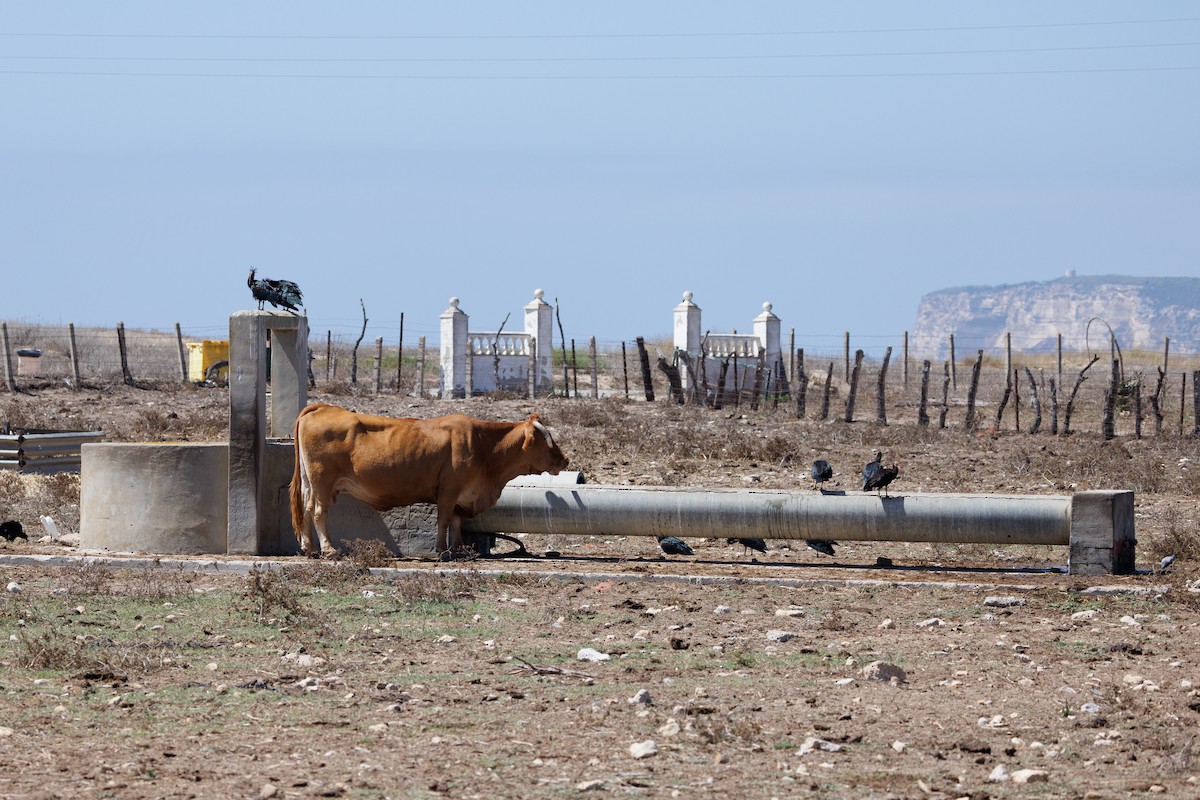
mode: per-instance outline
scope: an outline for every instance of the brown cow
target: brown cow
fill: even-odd
[[[489,422],[458,414],[429,419],[397,418],[355,413],[332,405],[312,404],[301,411],[294,425],[296,458],[291,490],[292,523],[303,553],[315,557],[319,553],[313,533],[315,529],[326,557],[337,557],[327,531],[327,515],[338,494],[344,491],[380,511],[416,503],[436,503],[438,511],[437,552],[442,555],[462,549],[461,521],[494,507],[506,482],[520,475],[562,471],[569,462],[536,414],[521,422]]]

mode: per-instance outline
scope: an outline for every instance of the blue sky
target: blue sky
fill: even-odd
[[[567,337],[606,341],[670,335],[672,309],[687,289],[704,311],[704,328],[748,330],[764,299],[813,349],[836,348],[845,329],[868,351],[890,345],[914,327],[921,295],[952,286],[1054,279],[1063,274],[1200,275],[1200,155],[1200,8],[1189,2],[642,3],[114,2],[9,4],[0,23],[0,207],[1,319],[171,329],[220,338],[230,312],[253,306],[244,280],[249,269],[301,283],[314,332],[355,339],[366,304],[369,337],[393,341],[404,311],[406,342],[437,337],[438,315],[456,295],[478,330],[495,329],[510,311],[510,330],[537,286],[559,302]]]

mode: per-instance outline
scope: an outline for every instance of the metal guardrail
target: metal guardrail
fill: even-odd
[[[101,430],[92,432],[36,430],[30,429],[0,435],[0,469],[31,473],[77,472],[80,468],[81,444],[104,441],[105,435]]]

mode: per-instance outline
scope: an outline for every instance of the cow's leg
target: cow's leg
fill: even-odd
[[[464,545],[461,530],[461,526],[463,518],[459,513],[453,513],[448,526],[449,540],[449,546],[452,552],[459,552],[464,549]]]
[[[454,510],[455,501],[453,496],[446,500],[439,500],[438,505],[437,534],[435,548],[440,560],[449,560],[448,531],[455,515]]]
[[[313,524],[320,541],[320,552],[316,552],[315,543],[311,541],[311,532],[309,536],[312,551],[307,553],[311,558],[319,556],[330,559],[340,559],[340,553],[334,546],[328,534],[328,515],[329,509],[332,504],[332,497],[318,497],[313,505]]]

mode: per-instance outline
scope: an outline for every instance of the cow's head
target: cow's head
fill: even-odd
[[[556,475],[568,466],[568,459],[558,446],[549,430],[540,420],[539,416],[535,413],[531,413],[525,424],[526,428],[523,449],[530,456],[532,465],[537,470]]]

